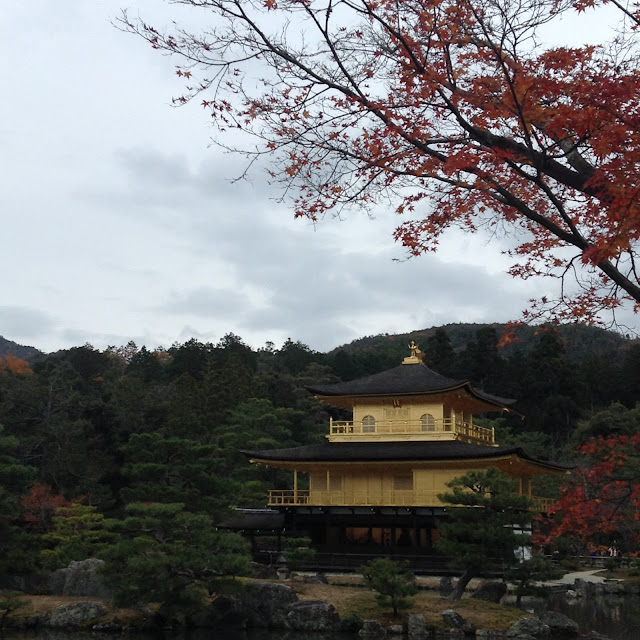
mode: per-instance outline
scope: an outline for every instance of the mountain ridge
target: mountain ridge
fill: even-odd
[[[567,358],[581,361],[585,356],[595,353],[601,355],[616,352],[621,358],[628,347],[640,341],[612,330],[581,324],[565,324],[563,325],[522,325],[514,327],[516,340],[504,346],[498,345],[498,351],[503,356],[508,356],[517,351],[526,351],[532,348],[538,335],[545,331],[556,331],[565,344]],[[359,338],[328,351],[326,355],[334,355],[341,350],[349,354],[365,350],[375,350],[388,343],[398,343],[398,349],[406,350],[406,344],[413,340],[424,350],[428,341],[441,328],[447,333],[453,350],[457,352],[466,348],[469,343],[475,341],[477,332],[484,329],[494,329],[499,337],[508,329],[507,323],[450,323],[448,324],[396,334],[380,334]]]
[[[34,347],[19,344],[0,335],[0,357],[5,359],[7,355],[11,355],[31,363],[45,356],[46,354]]]

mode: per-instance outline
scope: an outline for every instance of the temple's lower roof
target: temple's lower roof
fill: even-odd
[[[282,529],[285,523],[284,515],[281,512],[269,509],[236,509],[230,516],[218,525],[218,528],[236,530],[249,530],[276,531]]]
[[[554,470],[563,471],[569,468],[556,463],[539,460],[531,457],[520,447],[503,448],[478,445],[455,441],[445,441],[405,442],[346,442],[328,443],[281,449],[253,451],[243,451],[244,454],[257,461],[302,462],[387,462],[465,460],[484,460],[514,455],[522,459]]]

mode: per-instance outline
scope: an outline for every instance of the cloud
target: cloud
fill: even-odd
[[[40,310],[26,307],[8,306],[0,306],[0,332],[6,337],[10,339],[23,339],[27,338],[31,339],[40,338],[45,335],[56,327],[57,323],[53,316]]]
[[[199,330],[190,325],[185,325],[180,332],[179,336],[182,341],[187,341],[194,338],[202,342],[211,342],[215,340],[217,336],[213,333]]]
[[[269,197],[274,193],[264,181],[231,183],[223,176],[229,172],[221,157],[215,155],[192,167],[184,156],[166,156],[162,152],[146,150],[118,156],[128,175],[129,192],[136,201],[144,189],[160,195],[171,177],[173,188],[167,207],[169,214],[159,213],[159,221],[172,230],[173,246],[201,265],[199,271],[181,279],[182,289],[174,288],[156,310],[184,319],[189,329],[208,338],[229,331],[276,341],[289,337],[301,340],[318,349],[328,349],[363,334],[402,331],[454,321],[492,321],[517,317],[523,306],[522,286],[500,271],[497,265],[504,262],[496,248],[485,248],[481,239],[453,233],[446,252],[398,262],[404,256],[403,249],[392,242],[391,231],[397,219],[382,212],[374,221],[355,215],[344,221],[327,220],[315,227],[304,221],[294,221],[289,210]]]
[[[88,344],[98,349],[103,349],[109,346],[121,346],[126,345],[129,341],[133,341],[138,347],[145,345],[152,349],[163,344],[157,340],[159,339],[157,334],[147,332],[136,334],[101,332],[90,329],[86,330],[75,328],[64,328],[56,336],[56,346],[51,349],[55,350]],[[174,340],[169,340],[164,342],[164,346],[169,346]]]
[[[48,351],[89,342],[99,348],[132,340],[151,348],[191,338],[215,341],[231,330],[253,345],[293,338],[323,351],[362,335],[405,331],[450,322],[516,319],[529,298],[545,293],[546,283],[514,281],[503,273],[509,261],[500,252],[513,238],[502,238],[487,247],[488,236],[447,233],[437,254],[399,263],[406,251],[392,241],[392,230],[402,219],[384,208],[326,219],[315,226],[305,219],[294,220],[292,209],[257,164],[248,179],[233,181],[246,169],[246,159],[211,146],[209,118],[196,103],[176,110],[169,106],[170,97],[184,90],[170,60],[110,26],[110,20],[119,13],[120,2],[109,0],[95,4],[62,0],[54,5],[41,3],[38,12],[14,2],[1,17],[30,46],[23,56],[10,58],[16,46],[10,38],[0,42],[5,59],[12,59],[4,83],[7,95],[19,95],[21,100],[4,100],[0,109],[0,123],[1,163],[0,207],[5,213],[0,264],[11,277],[0,306],[0,332],[10,339],[27,340]],[[174,10],[187,20],[198,21],[196,11],[151,0],[135,0],[142,14],[158,24],[170,24]]]
[[[178,315],[210,319],[214,318],[218,320],[230,319],[236,317],[252,304],[249,297],[241,292],[228,288],[200,287],[192,290],[178,293],[172,291],[168,301],[159,307],[159,311],[162,311]]]

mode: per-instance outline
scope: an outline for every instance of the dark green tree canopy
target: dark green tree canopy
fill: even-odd
[[[407,562],[398,562],[388,558],[375,558],[359,569],[367,586],[377,592],[376,598],[380,607],[392,607],[394,616],[398,616],[399,610],[410,607],[410,596],[415,595],[417,591],[413,574],[407,570]]]
[[[472,471],[448,483],[451,492],[439,495],[440,500],[452,506],[446,509],[450,518],[440,526],[441,536],[437,541],[437,549],[450,558],[452,566],[458,567],[464,571],[452,595],[452,599],[459,599],[469,581],[474,577],[487,570],[508,566],[514,562],[516,548],[530,543],[530,535],[526,532],[532,520],[531,501],[525,496],[517,495],[516,481],[494,467],[483,471]]]

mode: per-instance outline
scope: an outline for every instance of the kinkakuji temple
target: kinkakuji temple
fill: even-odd
[[[438,522],[447,517],[447,508],[437,496],[449,490],[446,483],[471,471],[495,467],[518,480],[519,492],[535,499],[541,512],[550,502],[532,495],[532,478],[539,475],[567,473],[566,467],[533,458],[517,447],[504,448],[495,443],[494,431],[474,424],[473,415],[507,411],[515,401],[490,394],[476,388],[467,380],[454,380],[436,373],[422,363],[417,346],[411,342],[411,355],[395,368],[353,381],[307,387],[319,402],[353,412],[349,421],[330,420],[326,443],[292,448],[245,452],[254,463],[292,471],[291,490],[270,490],[267,510],[247,510],[228,521],[228,527],[243,532],[251,537],[267,533],[309,537],[323,568],[345,568],[366,554],[408,558],[437,559],[434,545],[438,535]]]

